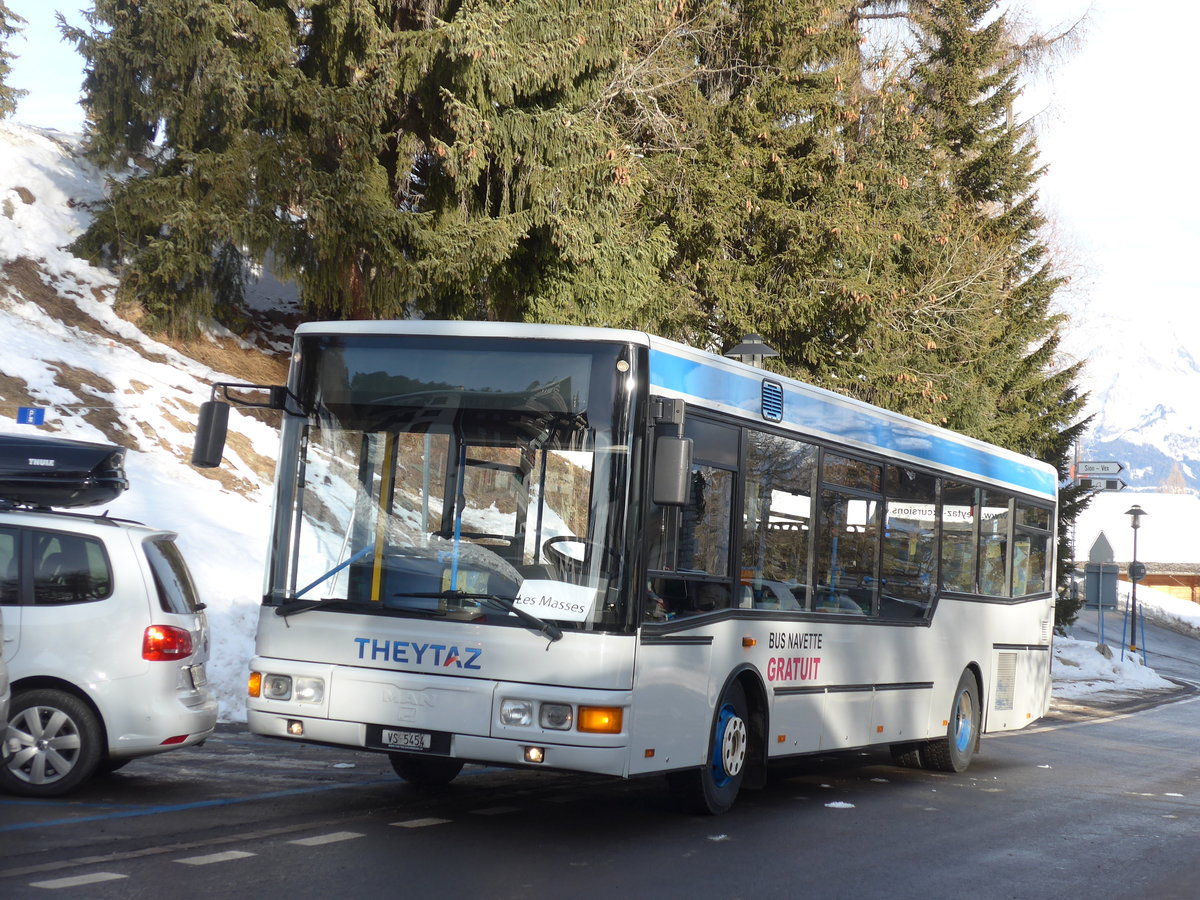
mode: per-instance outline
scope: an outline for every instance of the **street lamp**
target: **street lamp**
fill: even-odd
[[[764,358],[780,356],[778,351],[766,344],[760,334],[751,333],[743,336],[742,342],[733,347],[724,353],[725,357],[737,359],[752,366],[761,368]]]
[[[1131,583],[1130,613],[1131,629],[1130,651],[1137,653],[1137,611],[1136,590],[1137,584],[1145,575],[1145,566],[1137,561],[1137,540],[1141,517],[1148,514],[1140,506],[1136,504],[1124,513],[1130,516],[1133,533],[1133,542],[1132,559],[1128,570]]]

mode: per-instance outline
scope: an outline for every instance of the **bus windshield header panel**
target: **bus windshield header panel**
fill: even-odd
[[[530,618],[584,629],[624,627],[622,545],[628,487],[631,348],[623,344],[426,335],[304,334],[292,383],[308,416],[285,427],[282,453],[298,460],[292,468],[281,459],[275,542],[267,596],[286,611],[315,608],[529,627]]]

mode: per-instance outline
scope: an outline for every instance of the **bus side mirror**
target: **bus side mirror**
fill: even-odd
[[[655,458],[652,501],[659,506],[681,506],[686,505],[689,495],[693,440],[689,438],[661,435],[655,441]]]
[[[200,408],[191,461],[192,465],[199,468],[217,468],[221,464],[227,433],[230,404],[224,401],[210,400],[201,404]]]

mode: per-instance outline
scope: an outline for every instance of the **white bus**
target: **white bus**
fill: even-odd
[[[445,784],[468,762],[630,776],[664,772],[682,805],[707,814],[726,811],[741,788],[762,786],[768,765],[806,754],[885,744],[898,764],[961,772],[970,763],[981,733],[1019,729],[1043,715],[1049,702],[1057,471],[1041,462],[734,361],[635,331],[500,323],[377,321],[305,324],[297,332],[288,386],[272,389],[270,405],[284,410],[268,568],[249,687],[248,723],[254,734],[389,753],[395,772],[412,783]],[[234,385],[218,385],[202,412],[195,464],[218,464]]]

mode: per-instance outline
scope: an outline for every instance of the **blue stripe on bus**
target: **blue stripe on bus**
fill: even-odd
[[[700,406],[713,403],[761,420],[762,382],[764,378],[783,383],[785,398],[782,423],[812,434],[846,442],[865,448],[874,448],[996,482],[1008,484],[1052,499],[1057,493],[1057,476],[1053,471],[955,439],[951,433],[911,420],[873,412],[870,407],[849,399],[839,400],[816,389],[806,390],[793,386],[779,376],[743,374],[679,356],[651,347],[650,354],[650,386],[694,397]]]

